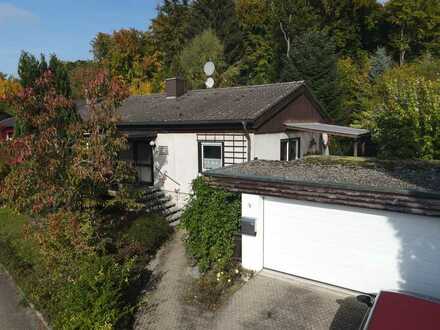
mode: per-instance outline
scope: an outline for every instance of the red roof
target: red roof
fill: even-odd
[[[435,301],[421,298],[407,294],[394,292],[381,292],[376,300],[367,329],[372,330],[436,330],[440,329],[440,303]]]

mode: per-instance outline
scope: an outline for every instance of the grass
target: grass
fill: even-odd
[[[39,284],[39,278],[34,269],[34,265],[38,264],[38,250],[36,246],[32,241],[25,239],[24,234],[25,228],[29,222],[27,217],[17,214],[11,210],[6,208],[0,208],[0,266],[3,266],[11,275],[25,294],[24,300],[27,304],[27,296],[32,295],[33,289]]]
[[[11,272],[23,270],[21,269],[24,264],[32,265],[37,262],[38,258],[37,248],[34,243],[24,238],[24,231],[26,226],[29,222],[25,216],[17,214],[11,210],[6,208],[0,208],[0,263]]]

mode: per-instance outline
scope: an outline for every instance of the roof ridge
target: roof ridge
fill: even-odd
[[[238,86],[224,87],[218,88],[204,89],[200,89],[188,90],[188,92],[198,92],[213,91],[217,90],[236,89],[252,88],[259,87],[267,87],[272,86],[287,85],[296,83],[297,85],[305,84],[305,80],[297,80],[299,81],[280,82],[263,84],[253,85],[246,85]]]

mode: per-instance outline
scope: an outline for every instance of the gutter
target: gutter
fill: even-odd
[[[246,121],[242,121],[243,129],[245,133],[245,137],[246,137],[248,147],[247,150],[247,161],[251,161],[251,140],[248,128],[247,129],[248,122]]]

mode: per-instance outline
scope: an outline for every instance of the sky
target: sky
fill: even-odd
[[[92,56],[90,52],[90,42],[98,32],[105,32],[109,33],[115,30],[123,28],[133,28],[146,30],[150,24],[151,19],[156,15],[156,8],[159,0],[14,0],[4,1],[0,0],[0,72],[16,75],[18,59],[22,50],[29,51],[35,55],[55,53],[60,59],[69,60],[90,59]]]

